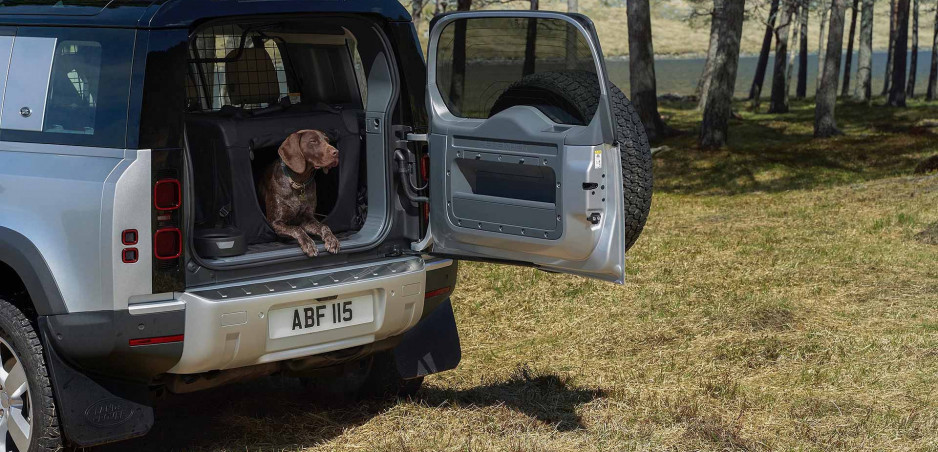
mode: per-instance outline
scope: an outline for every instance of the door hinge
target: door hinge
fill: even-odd
[[[410,142],[427,142],[428,140],[428,134],[424,133],[423,134],[411,133],[407,133],[406,136],[406,140]]]
[[[407,149],[407,143],[414,142],[428,142],[428,134],[413,133],[413,129],[411,126],[401,125],[392,125],[390,129],[395,138],[394,149]]]

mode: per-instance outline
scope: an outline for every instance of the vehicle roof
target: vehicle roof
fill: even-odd
[[[411,21],[411,16],[398,0],[0,0],[0,25],[10,26],[25,25],[93,26],[137,28],[188,28],[203,20],[233,16],[300,13],[342,13],[378,15],[392,21]]]

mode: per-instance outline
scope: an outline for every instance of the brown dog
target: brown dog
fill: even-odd
[[[338,150],[328,143],[328,138],[323,132],[316,130],[301,130],[290,135],[279,148],[280,159],[270,166],[264,176],[264,181],[261,185],[261,193],[266,205],[266,216],[274,231],[279,235],[296,239],[304,253],[311,257],[317,256],[318,252],[316,244],[308,234],[320,236],[324,241],[326,251],[335,254],[339,252],[339,241],[330,229],[315,218],[317,200],[314,176],[315,171],[321,169],[325,172],[338,165]]]

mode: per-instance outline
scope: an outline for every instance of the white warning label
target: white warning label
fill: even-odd
[[[602,151],[601,149],[598,149],[594,150],[594,166],[597,170],[602,168]]]

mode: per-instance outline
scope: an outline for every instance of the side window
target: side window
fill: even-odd
[[[61,41],[56,48],[53,64],[43,128],[44,132],[81,134],[94,136],[97,99],[99,94],[99,87],[101,67],[101,44],[93,41]]]
[[[119,148],[124,147],[126,140],[127,115],[134,37],[134,30],[106,29],[76,29],[20,28],[13,42],[13,49],[5,96],[0,114],[0,140]]]
[[[365,74],[365,70],[364,65],[357,47],[357,42],[351,39],[347,39],[347,44],[346,44],[352,55],[356,80],[358,86],[361,93],[362,105],[367,105],[367,77]]]

